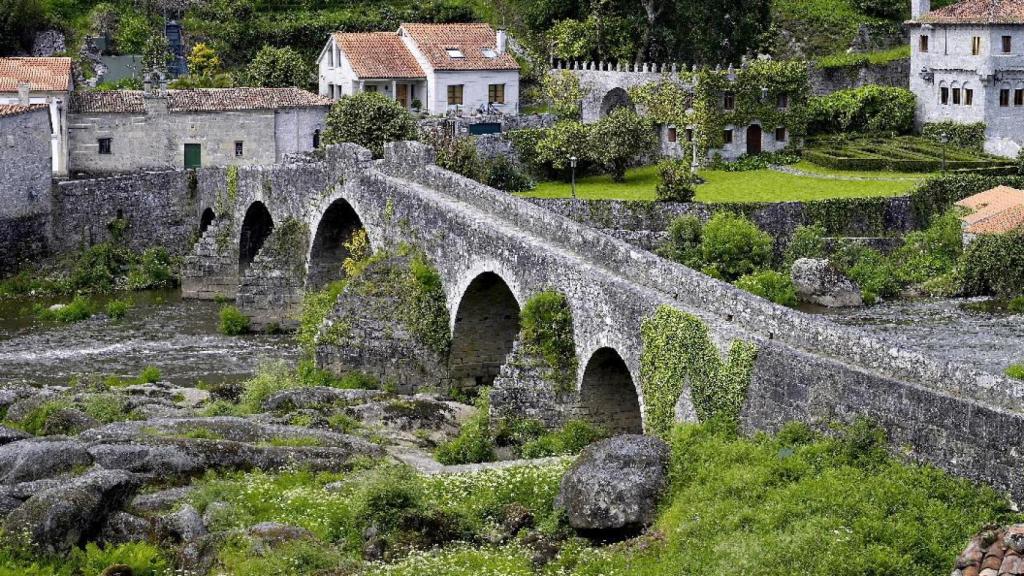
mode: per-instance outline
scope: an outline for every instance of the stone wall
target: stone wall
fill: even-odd
[[[49,111],[44,107],[8,116],[0,116],[0,166],[3,174],[0,178],[0,278],[13,273],[25,262],[33,260],[46,254],[50,248],[47,241],[49,220],[52,167]]]
[[[869,64],[858,66],[822,69],[813,63],[809,63],[809,76],[812,93],[819,96],[829,94],[844,89],[857,88],[869,85],[877,85],[910,89],[910,58],[903,58],[879,65]]]

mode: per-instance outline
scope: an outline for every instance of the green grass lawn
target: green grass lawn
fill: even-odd
[[[805,201],[835,198],[892,196],[909,193],[917,184],[922,175],[897,181],[844,181],[793,175],[767,170],[732,172],[706,170],[699,173],[707,182],[697,187],[696,201],[708,203]],[[628,171],[625,182],[616,183],[607,175],[586,177],[577,181],[577,195],[582,199],[655,201],[655,190],[659,180],[657,167],[649,166]],[[522,195],[539,198],[570,198],[572,193],[570,184],[554,181],[539,183],[535,189]],[[884,177],[895,173],[873,173],[872,175]],[[822,173],[844,174],[836,170]],[[814,167],[820,172],[828,169]]]
[[[808,173],[837,176],[858,177],[885,179],[893,179],[921,181],[939,174],[937,173],[920,173],[885,171],[851,171],[834,169],[818,165],[806,160],[801,161],[791,166],[791,167]]]

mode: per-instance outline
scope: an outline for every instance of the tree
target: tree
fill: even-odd
[[[570,168],[570,157],[576,157],[581,165],[592,162],[590,138],[590,126],[574,120],[563,120],[554,125],[537,144],[537,160],[550,166],[555,170],[566,171]]]
[[[707,267],[705,271],[711,275],[732,282],[743,276],[765,269],[771,261],[773,245],[772,237],[758,228],[755,224],[744,217],[727,212],[719,212],[712,217],[704,227],[701,247],[703,259]]]
[[[542,87],[544,95],[553,112],[561,119],[580,119],[582,101],[588,95],[589,89],[582,86],[578,76],[567,70],[553,72],[544,77]]]
[[[35,32],[44,25],[45,17],[43,7],[39,0],[0,0],[0,55],[16,53],[22,50],[30,48]]]
[[[247,68],[246,73],[247,83],[252,86],[263,87],[305,87],[313,82],[313,73],[303,57],[290,47],[276,48],[265,44],[256,55]]]
[[[397,102],[381,94],[365,92],[359,94],[343,97],[334,104],[328,115],[323,140],[325,144],[333,144],[351,142],[367,148],[378,158],[383,156],[384,145],[389,142],[414,139],[417,133],[416,123],[412,115]]]
[[[187,58],[190,74],[195,76],[214,77],[222,72],[222,63],[220,58],[212,47],[202,42],[200,42],[194,45]]]
[[[594,125],[590,135],[591,146],[596,160],[610,166],[614,181],[621,182],[625,179],[626,170],[630,161],[653,151],[658,143],[657,135],[651,122],[627,107],[620,107]]]

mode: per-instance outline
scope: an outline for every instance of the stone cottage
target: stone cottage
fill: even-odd
[[[912,0],[912,18],[909,22],[911,41],[911,66],[910,87],[917,97],[917,120],[919,124],[946,121],[965,123],[983,122],[987,125],[985,150],[991,153],[1014,157],[1024,145],[1024,9],[1024,0],[966,0],[935,10],[930,10],[930,0]]]
[[[47,248],[43,231],[47,229],[51,200],[50,192],[52,179],[52,130],[51,109],[49,103],[0,105],[0,167],[0,234],[0,277],[4,277],[17,271],[22,262],[34,259],[46,253]]]
[[[967,211],[961,218],[965,243],[968,243],[979,235],[1002,234],[1024,229],[1024,191],[1006,186],[998,186],[957,202],[956,205]]]
[[[47,155],[51,162],[51,172],[59,176],[67,175],[68,144],[67,116],[69,99],[73,86],[71,59],[66,57],[0,57],[0,105],[45,105],[49,111],[51,132],[50,137],[50,151]]]
[[[298,88],[247,88],[168,90],[163,85],[147,82],[144,91],[81,92],[73,95],[70,114],[70,171],[74,174],[93,174],[235,165],[277,164],[285,155],[316,149],[332,101]]]
[[[453,114],[517,114],[519,107],[519,65],[507,51],[508,38],[504,30],[496,31],[486,24],[403,24],[397,32],[355,33],[333,33],[318,58],[320,94],[333,99],[366,91],[378,92],[396,100],[408,109],[422,109],[433,115]]]

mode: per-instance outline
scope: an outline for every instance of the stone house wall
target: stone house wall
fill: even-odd
[[[903,58],[879,65],[869,64],[861,66],[823,69],[813,63],[809,64],[809,77],[812,93],[818,96],[824,96],[840,90],[876,85],[909,89],[910,85],[911,63],[909,58]]]
[[[48,108],[42,107],[27,112],[0,117],[0,166],[3,174],[0,178],[0,265],[0,277],[4,277],[16,271],[22,262],[40,257],[48,251],[47,233],[50,208],[50,192],[52,173],[51,146],[51,122]]]

